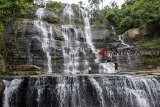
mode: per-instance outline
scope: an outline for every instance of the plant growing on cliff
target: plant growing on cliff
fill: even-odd
[[[20,17],[23,13],[24,15],[24,11],[28,8],[33,6],[32,5],[31,0],[0,0],[0,43],[3,43],[4,41],[3,39],[5,31],[4,30],[6,23],[9,19],[14,18]]]

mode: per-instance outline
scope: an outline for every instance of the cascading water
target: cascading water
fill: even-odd
[[[155,79],[151,77],[146,77],[120,76],[116,76],[112,75],[108,76],[103,75],[77,75],[63,76],[55,75],[53,76],[44,76],[24,78],[22,81],[15,79],[11,80],[7,83],[4,81],[6,88],[4,92],[4,107],[40,107],[160,107],[160,83]],[[19,91],[15,98],[13,98],[15,94],[11,94]],[[18,87],[21,88],[21,91],[23,90],[23,92],[19,92],[20,90],[16,90]],[[16,104],[13,106],[7,106],[10,104]],[[21,102],[22,103],[18,102],[21,98]],[[21,87],[18,86],[21,84]],[[10,85],[6,84],[10,83]]]
[[[123,47],[118,50],[125,50],[126,52],[126,56],[123,57],[127,58],[127,63],[131,69],[132,67],[133,69],[133,64],[130,53],[128,53],[130,52],[126,50],[129,49],[133,47],[134,46],[131,46],[124,42],[123,35],[119,35],[119,40],[123,46]],[[120,57],[119,55],[118,57]]]
[[[62,17],[64,21],[66,18],[69,19],[69,24],[73,23],[72,22],[73,17],[74,19],[74,14],[73,10],[69,4],[67,4],[63,10],[63,12]]]
[[[106,63],[100,63],[99,66],[99,73],[101,74],[103,74],[106,73],[104,74],[109,73],[115,73],[115,67],[114,63],[110,62]]]
[[[86,38],[86,41],[87,43],[90,47],[95,54],[95,48],[92,41],[92,37],[90,24],[90,20],[89,15],[87,11],[88,10],[85,10],[81,9],[83,18],[84,20],[84,25],[85,23],[84,28],[84,30]]]
[[[5,80],[3,80],[3,81],[5,85],[5,89],[3,93],[4,97],[3,102],[3,107],[8,107],[12,106],[9,104],[11,101],[13,97],[13,94],[17,92],[17,89],[23,80],[21,79],[16,79],[12,80],[9,80],[11,81]]]
[[[37,15],[39,20],[35,20],[34,23],[36,27],[40,30],[41,30],[42,34],[35,37],[36,38],[41,41],[42,45],[42,48],[45,53],[46,53],[47,59],[47,64],[48,72],[51,73],[52,73],[52,64],[50,52],[51,52],[51,48],[53,48],[55,46],[54,43],[53,33],[51,32],[53,32],[52,27],[52,25],[44,22],[43,23],[42,19],[45,15],[45,8],[39,8],[38,10],[37,8],[36,15]]]
[[[98,99],[100,103],[100,107],[105,107],[105,102],[103,94],[104,96],[103,91],[103,90],[99,84],[96,80],[97,79],[95,79],[91,77],[89,79],[91,83],[94,87],[96,90],[97,95],[98,93]]]
[[[125,48],[129,48],[133,47],[129,45],[124,42],[123,35],[119,35],[119,40],[122,44],[123,45],[127,47]]]
[[[78,40],[78,32],[79,34],[78,30],[80,30],[75,26],[77,25],[71,25],[72,21],[71,23],[72,18],[74,18],[74,14],[72,9],[70,5],[68,5],[64,8],[63,14],[62,14],[64,19],[65,18],[66,18],[70,20],[70,24],[66,25],[62,25],[62,33],[64,37],[64,39],[65,39],[62,47],[63,51],[64,59],[64,73],[70,74],[74,74],[78,73],[83,74],[87,74],[89,70],[90,67],[89,66],[88,60],[86,58],[86,53],[84,48],[86,44],[84,41],[84,43]]]
[[[95,55],[96,56],[95,63],[99,64],[99,73],[105,72],[106,73],[115,73],[114,66],[114,65],[112,62],[111,64],[106,62],[107,63],[101,63],[100,61],[100,57],[98,53],[101,51],[97,49],[96,49],[93,44],[92,37],[92,35],[90,23],[90,16],[91,16],[86,8],[86,11],[85,9],[81,9],[83,18],[84,20],[84,25],[85,23],[84,28],[84,30],[86,38],[86,41],[89,47],[89,49],[90,47],[92,51]]]

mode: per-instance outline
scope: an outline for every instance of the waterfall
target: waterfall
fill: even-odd
[[[92,35],[90,23],[90,16],[91,16],[86,8],[86,11],[85,9],[81,9],[84,22],[85,26],[84,24],[84,29],[87,45],[88,43],[89,48],[91,48],[93,53],[94,53],[96,57],[95,62],[95,63],[99,64],[99,73],[115,73],[114,67],[113,63],[106,63],[108,62],[102,63],[100,61],[100,57],[98,53],[101,51],[97,49],[96,49],[93,44],[92,37]]]
[[[44,76],[24,78],[23,81],[21,79],[7,80],[3,81],[6,87],[4,93],[4,100],[3,107],[8,107],[12,104],[17,107],[54,107],[160,107],[160,83],[155,79],[151,77],[144,77],[122,76],[109,75],[111,76],[103,75],[84,75],[80,74],[78,75],[67,75],[63,76],[58,75],[50,76]],[[18,88],[21,83],[21,87],[26,90],[22,92]],[[18,101],[22,99],[22,103],[15,103]],[[16,98],[14,93],[22,93],[17,95],[16,94]]]
[[[76,74],[78,73],[83,74],[87,74],[89,70],[90,66],[89,68],[89,63],[87,59],[86,58],[86,50],[84,49],[86,44],[84,41],[84,43],[80,41],[79,42],[78,35],[78,34],[80,30],[80,28],[79,28],[75,25],[71,25],[72,18],[74,18],[74,14],[72,9],[70,5],[66,5],[66,7],[64,8],[62,16],[65,18],[70,20],[70,23],[68,25],[64,25],[60,26],[62,27],[62,33],[64,38],[64,42],[62,47],[63,51],[64,61],[64,73],[69,74]]]
[[[115,73],[115,67],[114,63],[110,62],[106,63],[100,63],[99,66],[99,72],[100,74],[109,73]]]
[[[130,48],[133,47],[125,43],[123,39],[123,35],[119,35],[119,41],[121,41],[122,45],[127,46],[125,47]]]
[[[71,24],[72,23],[72,19],[74,19],[74,13],[72,8],[68,3],[63,10],[63,12],[62,16],[63,20],[68,19],[69,19],[69,24]]]
[[[119,40],[124,47],[118,49],[123,50],[123,48],[126,52],[127,51],[126,54],[125,58],[127,58],[127,63],[132,70],[133,68],[133,62],[131,58],[131,56],[129,52],[127,50],[128,49],[132,48],[134,46],[131,46],[128,44],[124,42],[123,35],[119,35]],[[118,55],[118,57],[119,57],[119,56]]]
[[[87,44],[89,45],[93,52],[93,53],[97,54],[95,52],[95,48],[92,41],[92,37],[90,24],[90,20],[89,15],[87,10],[85,10],[81,9],[83,18],[84,20],[84,25],[85,23],[84,28],[84,30]]]
[[[42,44],[42,48],[45,53],[46,53],[47,59],[47,63],[48,73],[52,73],[52,64],[51,57],[50,52],[51,54],[51,48],[55,47],[54,41],[55,41],[53,37],[53,35],[52,31],[53,33],[52,26],[53,25],[43,22],[42,19],[45,15],[45,8],[39,8],[38,10],[37,8],[36,15],[37,15],[39,20],[35,20],[34,23],[37,28],[42,32],[42,34],[37,36],[36,38],[40,40]]]
[[[17,92],[17,89],[23,80],[21,79],[14,79],[10,81],[6,80],[3,80],[3,81],[5,85],[5,89],[3,93],[4,97],[3,102],[3,107],[10,107],[10,104],[9,104],[12,99],[13,96],[12,95]]]
[[[79,80],[75,77],[74,76],[70,77],[66,77],[60,76],[59,78],[58,76],[57,82],[58,84],[56,86],[57,93],[59,102],[59,107],[64,107],[68,105],[68,103],[65,103],[69,101],[70,102],[70,106],[73,107],[81,107],[81,105],[80,101],[81,103],[80,99],[81,101],[80,96],[80,89],[79,91],[80,85]]]
[[[104,98],[103,94],[104,96],[103,91],[100,85],[99,84],[96,80],[97,79],[95,79],[91,77],[89,79],[91,83],[95,88],[96,90],[97,95],[98,93],[98,99],[100,103],[100,107],[105,107],[105,102]]]

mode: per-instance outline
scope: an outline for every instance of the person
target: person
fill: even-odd
[[[117,72],[119,65],[118,64],[118,60],[116,58],[116,61],[115,59],[113,63],[115,64],[115,69]]]

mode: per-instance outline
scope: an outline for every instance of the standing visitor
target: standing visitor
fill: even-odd
[[[116,60],[118,59],[114,60],[114,62],[113,62],[115,66],[115,70],[117,73],[119,65],[118,64],[118,60]]]

